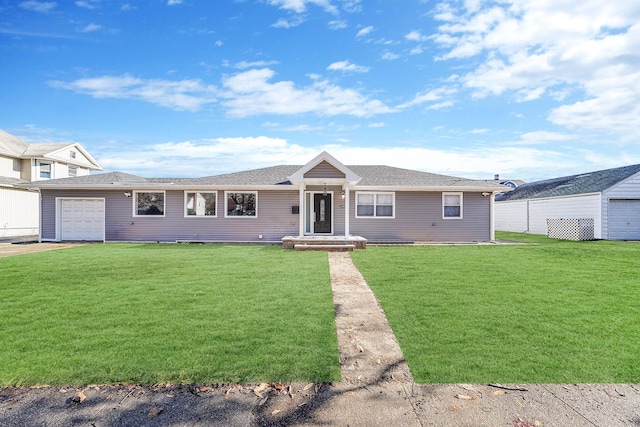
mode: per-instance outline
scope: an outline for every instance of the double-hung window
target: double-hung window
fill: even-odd
[[[52,164],[49,162],[40,161],[38,165],[39,167],[39,177],[43,179],[49,179],[53,176],[51,175],[52,171]]]
[[[257,212],[258,192],[235,192],[227,191],[225,194],[225,217],[257,217],[258,210]]]
[[[356,192],[356,217],[368,218],[394,218],[395,193],[389,192]]]
[[[463,219],[463,193],[459,192],[442,193],[443,219]]]
[[[165,216],[165,191],[154,192],[138,191],[134,193],[134,216]]]
[[[216,217],[216,192],[185,192],[185,217]]]

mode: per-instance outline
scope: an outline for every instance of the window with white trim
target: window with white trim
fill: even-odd
[[[39,167],[39,177],[45,179],[49,179],[53,176],[51,175],[52,171],[52,164],[53,163],[49,162],[40,161],[38,165]]]
[[[134,193],[134,216],[165,216],[165,191],[154,192],[138,191]]]
[[[461,192],[442,193],[443,219],[461,219],[463,216],[463,193]]]
[[[394,218],[395,212],[395,193],[391,192],[356,192],[356,217],[359,218]]]
[[[257,217],[257,208],[258,192],[233,192],[227,191],[225,194],[225,217]]]
[[[78,168],[75,166],[68,165],[68,176],[71,177],[76,177],[78,173]]]
[[[185,217],[216,217],[216,204],[217,196],[216,192],[185,192]]]

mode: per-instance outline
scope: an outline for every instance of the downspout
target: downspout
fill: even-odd
[[[38,243],[42,243],[42,229],[43,225],[42,220],[42,193],[40,189],[38,189],[38,195],[39,199],[38,208],[39,219],[38,236]]]
[[[348,184],[346,184],[344,189],[345,199],[344,197],[345,215],[345,237],[349,238],[350,234],[350,221],[349,223],[350,216],[349,207],[350,209],[349,199],[350,201],[349,194],[349,188]]]
[[[299,207],[298,211],[299,219],[298,217],[299,223],[299,237],[304,237],[304,224],[305,212],[304,199],[304,195],[305,185],[303,180],[299,185]]]
[[[490,196],[490,240],[491,242],[495,242],[495,225],[494,208],[494,204],[495,194],[493,191]]]

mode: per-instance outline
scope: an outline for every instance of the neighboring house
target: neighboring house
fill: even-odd
[[[280,242],[284,238],[331,238],[356,236],[374,242],[404,242],[427,241],[456,242],[490,241],[494,239],[493,220],[493,194],[505,189],[493,180],[473,180],[385,166],[346,166],[324,151],[304,166],[285,165],[194,179],[145,178],[117,172],[54,180],[26,185],[31,188],[38,187],[41,192],[42,225],[40,239],[44,241],[83,240],[112,241]]]
[[[522,184],[513,190],[497,196],[495,206],[496,230],[548,234],[547,219],[594,219],[594,238],[616,240],[640,240],[640,164]]]
[[[39,221],[39,195],[37,191],[33,191],[22,186],[26,183],[67,177],[86,176],[93,170],[102,170],[101,166],[77,143],[48,144],[30,144],[12,135],[0,130],[0,238],[11,238],[38,235]]]

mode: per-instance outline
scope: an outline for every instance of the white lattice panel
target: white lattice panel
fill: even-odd
[[[594,218],[547,218],[548,237],[551,238],[580,241],[583,240],[594,240]]]

